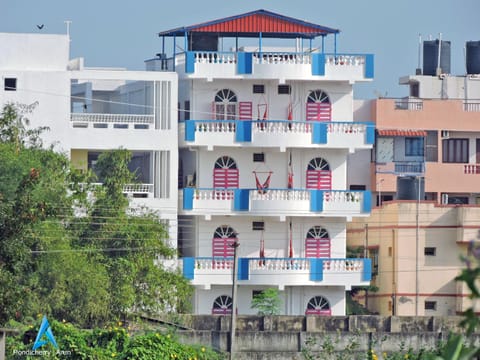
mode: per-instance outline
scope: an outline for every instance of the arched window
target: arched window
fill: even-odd
[[[308,315],[331,315],[331,311],[329,301],[325,298],[322,296],[315,296],[310,299],[307,304],[307,308],[305,314]]]
[[[212,309],[212,314],[226,315],[231,314],[233,305],[232,299],[230,296],[226,295],[222,295],[218,297],[217,297],[214,301]]]
[[[214,165],[213,182],[213,188],[239,188],[239,172],[235,160],[228,156],[222,156],[216,160]]]
[[[306,110],[306,117],[307,121],[331,121],[331,105],[329,97],[327,93],[322,90],[313,90],[309,92],[307,97]]]
[[[314,226],[308,230],[305,241],[305,256],[315,258],[330,258],[331,254],[331,243],[329,235],[326,229],[325,229],[320,226]]]
[[[237,109],[237,97],[235,93],[229,89],[222,89],[216,93],[214,100],[214,106],[213,111],[215,116],[214,117],[215,120],[232,120],[236,119]]]
[[[307,166],[306,177],[306,188],[308,189],[331,190],[331,172],[329,164],[326,160],[320,157],[318,157],[311,160]]]
[[[212,257],[234,257],[234,247],[232,246],[235,241],[237,241],[237,232],[231,227],[227,225],[222,225],[216,229],[213,235],[212,244]]]

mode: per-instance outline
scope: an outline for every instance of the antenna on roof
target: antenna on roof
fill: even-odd
[[[70,26],[72,22],[73,21],[67,20],[63,22],[66,24],[66,33],[68,37],[69,41],[71,41],[70,34]]]
[[[418,52],[418,62],[416,71],[416,75],[420,75],[422,74],[421,61],[421,50],[422,40],[422,36],[423,35],[419,34]]]

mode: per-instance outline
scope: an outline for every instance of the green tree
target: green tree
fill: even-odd
[[[280,312],[281,301],[278,290],[277,288],[269,288],[262,291],[258,294],[253,297],[251,305],[251,308],[258,310],[258,315],[264,316],[265,315],[278,315]]]
[[[105,186],[96,188],[93,204],[88,195],[94,186],[84,186],[92,181],[92,175],[73,169],[65,156],[50,149],[42,149],[40,139],[41,129],[29,130],[25,118],[19,115],[12,106],[7,106],[2,113],[0,123],[0,301],[0,325],[11,319],[24,320],[43,313],[84,326],[100,325],[135,310],[154,312],[184,310],[192,289],[180,273],[163,268],[159,259],[173,257],[176,253],[166,245],[166,229],[156,214],[144,209],[134,216],[129,213],[128,201],[122,194],[123,185],[133,181],[134,175],[129,172],[127,166],[130,156],[127,151],[116,151],[106,154],[99,159],[99,169]]]
[[[124,185],[135,181],[135,174],[129,171],[128,166],[131,156],[127,150],[121,149],[103,153],[96,162],[96,170],[104,185],[95,190],[95,200],[88,219],[81,219],[85,225],[78,239],[78,247],[88,247],[96,251],[95,256],[105,267],[110,275],[109,284],[110,299],[109,310],[113,317],[123,318],[130,312],[138,310],[155,314],[168,311],[185,311],[193,289],[179,272],[164,268],[162,260],[175,258],[175,250],[169,247],[166,242],[168,236],[165,225],[156,213],[144,208],[140,209],[133,215],[129,210],[129,203],[123,192]]]

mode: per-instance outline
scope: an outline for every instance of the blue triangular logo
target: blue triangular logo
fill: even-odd
[[[53,348],[58,348],[56,341],[51,328],[47,319],[45,315],[42,320],[42,322],[32,349],[35,350],[49,342],[55,347]],[[46,336],[47,340],[42,340],[43,336]]]

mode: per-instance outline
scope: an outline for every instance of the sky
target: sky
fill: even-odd
[[[372,82],[355,86],[354,97],[366,99],[382,96],[396,98],[408,95],[408,88],[398,85],[399,77],[414,74],[418,64],[419,37],[425,40],[438,38],[440,33],[443,40],[451,41],[451,74],[462,76],[465,72],[464,46],[467,41],[480,41],[480,0],[304,0],[242,0],[238,1],[200,0],[169,1],[155,0],[84,0],[80,1],[62,0],[0,0],[0,32],[27,33],[66,33],[66,20],[70,21],[71,57],[83,57],[87,67],[122,67],[131,70],[144,70],[144,60],[151,58],[161,51],[161,39],[157,36],[158,32],[262,9],[325,26],[341,30],[337,38],[337,51],[344,53],[367,53],[375,55],[375,77]],[[333,52],[333,45],[327,41],[326,52]],[[37,25],[44,24],[43,30],[38,30]]]

